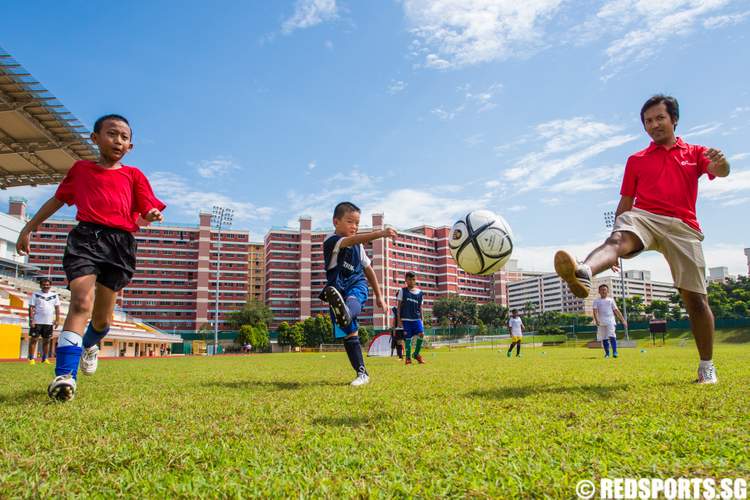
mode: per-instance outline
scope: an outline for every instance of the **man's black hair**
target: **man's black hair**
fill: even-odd
[[[609,286],[608,285],[603,283],[604,284],[599,285],[598,289],[602,289],[600,288],[605,287],[608,289],[609,289]]]
[[[39,280],[39,284],[42,285],[44,283],[48,283],[52,284],[52,283],[51,279],[47,278],[42,278]]]
[[[659,104],[664,103],[666,107],[667,111],[671,118],[675,129],[679,120],[679,106],[678,101],[674,97],[661,94],[657,94],[648,99],[641,108],[640,115],[641,121],[645,126],[644,117],[645,112],[650,108]]]
[[[414,278],[416,277],[415,273],[411,271],[407,271],[405,274],[405,278],[407,279],[410,278]]]
[[[108,120],[112,120],[121,121],[127,124],[130,130],[132,136],[132,128],[129,123],[127,119],[121,115],[117,114],[109,114],[102,116],[95,121],[93,129],[94,133],[99,133],[104,122]]]
[[[333,218],[340,219],[350,212],[355,212],[360,213],[361,211],[359,207],[350,202],[342,202],[337,204],[334,210]]]
[[[518,310],[516,309],[514,309],[510,312],[513,313],[518,313]]]

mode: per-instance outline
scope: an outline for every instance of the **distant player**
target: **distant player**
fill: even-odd
[[[517,309],[512,309],[511,316],[508,321],[508,326],[511,337],[511,343],[507,352],[507,357],[511,357],[514,346],[516,349],[516,357],[520,357],[520,352],[523,335],[525,328],[521,318],[519,316]]]
[[[412,272],[405,273],[405,282],[407,286],[400,289],[397,296],[398,303],[397,308],[398,314],[397,321],[403,326],[406,352],[405,357],[405,364],[411,364],[412,340],[416,336],[416,344],[413,357],[420,365],[425,363],[420,353],[424,340],[424,331],[422,311],[422,306],[424,295],[422,291],[417,287],[415,274]]]
[[[676,99],[670,96],[658,95],[647,100],[640,112],[641,121],[652,142],[647,148],[636,153],[628,158],[620,191],[621,197],[616,213],[617,217],[612,234],[581,263],[577,263],[571,255],[559,250],[555,256],[555,268],[560,277],[566,281],[572,293],[581,299],[588,296],[593,276],[617,264],[619,257],[631,258],[646,250],[656,250],[664,255],[688,313],[694,338],[700,355],[697,382],[712,384],[718,382],[713,362],[714,318],[708,302],[705,278],[705,262],[701,243],[704,238],[696,217],[696,203],[699,178],[706,173],[710,179],[728,176],[731,167],[723,153],[715,149],[685,143],[675,132],[679,117],[679,107]]]
[[[333,217],[335,232],[327,237],[323,243],[324,265],[326,270],[327,284],[319,297],[330,305],[333,321],[345,332],[344,344],[349,360],[357,375],[351,385],[360,386],[369,383],[369,377],[365,367],[358,332],[357,318],[367,301],[369,293],[368,284],[373,288],[376,305],[385,312],[386,308],[376,276],[371,267],[371,263],[365,252],[363,244],[380,238],[390,237],[395,239],[398,233],[392,228],[357,235],[361,210],[351,202],[342,202],[335,207]]]
[[[399,360],[403,359],[404,347],[404,332],[402,327],[401,329],[398,319],[398,307],[394,306],[392,309],[394,323],[393,330],[391,338],[391,357],[393,354],[393,352],[395,349]]]
[[[40,287],[41,291],[35,291],[31,296],[29,300],[29,319],[30,323],[29,336],[29,349],[28,354],[29,364],[34,365],[35,363],[37,341],[41,336],[42,344],[42,363],[46,364],[50,364],[48,359],[50,351],[50,347],[53,331],[59,326],[60,312],[60,299],[58,293],[51,291],[51,281],[44,277],[40,282]]]
[[[71,167],[52,198],[47,201],[21,231],[17,244],[20,253],[27,254],[30,250],[29,235],[65,204],[76,206],[78,225],[69,233],[63,259],[63,265],[71,292],[70,308],[57,343],[55,378],[48,387],[49,396],[62,401],[72,399],[76,393],[79,361],[84,375],[91,375],[97,370],[98,344],[109,332],[117,293],[129,283],[135,270],[136,260],[136,243],[133,233],[142,225],[163,220],[161,212],[166,206],[155,197],[147,178],[135,167],[123,165],[120,160],[133,148],[131,128],[127,120],[119,115],[106,115],[96,120],[91,138],[98,147],[100,155],[98,161],[78,161]]]
[[[605,358],[609,357],[609,348],[611,344],[614,359],[618,357],[616,334],[616,321],[615,317],[617,317],[623,325],[627,326],[627,322],[618,308],[613,298],[609,297],[609,287],[605,284],[601,284],[598,289],[600,297],[593,301],[593,311],[594,321],[597,327],[597,340],[601,341],[605,354]]]

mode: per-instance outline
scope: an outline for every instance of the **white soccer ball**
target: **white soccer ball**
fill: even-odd
[[[513,250],[513,236],[509,225],[502,217],[486,210],[477,210],[469,213],[453,225],[449,242],[449,246],[451,253],[459,267],[468,273],[478,275],[490,275],[500,270],[510,258]]]

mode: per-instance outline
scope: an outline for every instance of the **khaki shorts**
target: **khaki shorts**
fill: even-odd
[[[645,250],[656,250],[664,255],[670,268],[675,288],[703,294],[707,293],[705,274],[705,260],[701,243],[704,238],[703,234],[689,226],[678,218],[653,214],[640,209],[635,208],[618,216],[612,232],[623,231],[634,233],[641,241]],[[628,259],[637,256],[640,250],[624,257]]]

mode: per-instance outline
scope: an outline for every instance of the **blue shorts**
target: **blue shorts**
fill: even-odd
[[[424,333],[424,329],[423,324],[421,320],[402,320],[403,327],[404,331],[404,339],[410,339],[414,336]]]
[[[360,303],[363,309],[368,299],[369,291],[367,286],[356,286],[342,293],[345,301],[350,297],[356,298]],[[330,312],[332,322],[334,326],[334,338],[343,338],[350,334],[358,331],[358,322],[355,316],[350,325],[346,328],[341,328],[337,325],[332,312]]]

